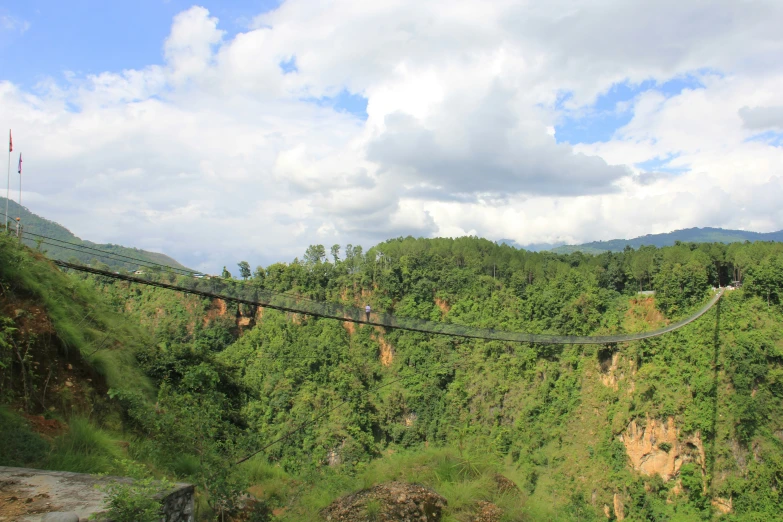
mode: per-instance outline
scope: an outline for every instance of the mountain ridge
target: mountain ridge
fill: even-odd
[[[673,245],[678,241],[682,242],[705,243],[717,242],[724,243],[766,241],[783,241],[783,230],[768,233],[711,227],[691,227],[693,228],[680,229],[665,233],[649,234],[628,239],[615,239],[603,241],[596,241],[573,245],[568,245],[563,242],[551,243],[537,243],[522,245],[513,240],[507,239],[500,239],[496,243],[509,245],[518,248],[533,251],[549,251],[559,254],[567,254],[579,251],[583,253],[596,254],[609,251],[614,252],[622,251],[627,245],[636,248],[643,246],[653,246],[660,247]]]
[[[177,268],[191,270],[168,255],[120,245],[95,243],[91,241],[81,239],[64,226],[56,222],[37,215],[13,200],[9,200],[8,212],[11,220],[19,216],[23,226],[23,231],[68,243],[73,243],[79,246],[87,247],[107,253],[139,259],[144,262],[165,265]],[[135,269],[142,265],[131,261],[110,260],[97,253],[93,255],[70,249],[68,245],[64,244],[60,246],[48,241],[41,249],[49,256],[67,260],[73,258],[84,264],[88,264],[95,258],[100,257],[101,261],[115,269]],[[35,236],[29,235],[23,239],[27,245],[35,247],[37,243]],[[4,213],[6,198],[0,196],[0,207]],[[12,231],[14,226],[12,221]]]

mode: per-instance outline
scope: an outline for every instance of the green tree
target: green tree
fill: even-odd
[[[319,244],[320,245],[310,245],[307,249],[304,256],[304,260],[306,265],[311,266],[320,263],[326,258],[326,254],[325,247]]]
[[[339,256],[340,246],[339,244],[333,244],[331,248],[331,253],[335,265],[337,264],[339,260]]]
[[[783,292],[783,256],[777,254],[777,256],[764,259],[760,264],[748,267],[747,272],[747,287],[749,291],[766,299],[768,306],[773,302],[780,303],[780,297]]]
[[[257,266],[253,274],[253,278],[254,282],[263,287],[265,282],[266,276],[266,272],[262,266]]]
[[[240,276],[244,279],[242,280],[247,280],[251,275],[251,271],[249,263],[246,261],[242,261],[238,263],[238,264]]]
[[[646,281],[649,285],[654,266],[655,247],[642,247],[632,256],[631,267],[633,278],[639,283],[639,290],[643,291],[643,281]]]
[[[232,277],[231,273],[229,272],[225,266],[224,265],[222,272],[221,277],[227,279],[231,279]]]

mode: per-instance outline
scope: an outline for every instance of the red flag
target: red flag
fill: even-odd
[[[18,168],[18,172],[21,176],[22,172],[22,156],[20,152],[19,159]]]
[[[13,151],[12,138],[11,130],[9,128],[9,152],[11,152]]]

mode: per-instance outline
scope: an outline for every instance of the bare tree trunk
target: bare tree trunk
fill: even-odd
[[[24,356],[22,356],[18,346],[12,338],[12,343],[14,347],[14,352],[21,366],[21,371],[23,383],[24,397],[25,411],[28,412],[30,411],[29,405],[30,395],[28,389],[25,361],[27,354],[26,350]]]

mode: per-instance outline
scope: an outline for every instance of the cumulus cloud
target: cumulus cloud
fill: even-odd
[[[474,234],[526,243],[607,239],[706,225],[769,230],[783,228],[780,206],[782,147],[752,139],[761,130],[782,128],[778,93],[783,91],[783,39],[775,22],[783,17],[783,2],[756,0],[751,8],[731,1],[659,2],[653,5],[618,0],[530,2],[460,0],[456,2],[287,0],[274,10],[256,17],[250,28],[229,38],[217,19],[201,6],[183,11],[173,19],[160,64],[137,69],[117,68],[90,76],[55,76],[28,92],[0,80],[0,116],[13,127],[16,145],[24,150],[29,176],[25,198],[32,210],[63,223],[85,238],[166,251],[193,267],[213,271],[241,259],[260,264],[299,256],[312,243],[370,244],[393,236]],[[637,85],[649,79],[658,84],[686,75],[698,79],[698,85],[673,94],[650,89],[621,104],[631,120],[606,141],[588,144],[558,144],[554,129],[565,117],[591,116],[596,98],[618,83]],[[367,120],[331,108],[323,99],[345,92],[367,98]],[[674,175],[638,166],[665,157]],[[283,72],[279,63],[293,60],[297,69]]]
[[[739,114],[746,128],[754,130],[783,129],[783,106],[776,106],[772,107],[743,107],[739,110]]]

